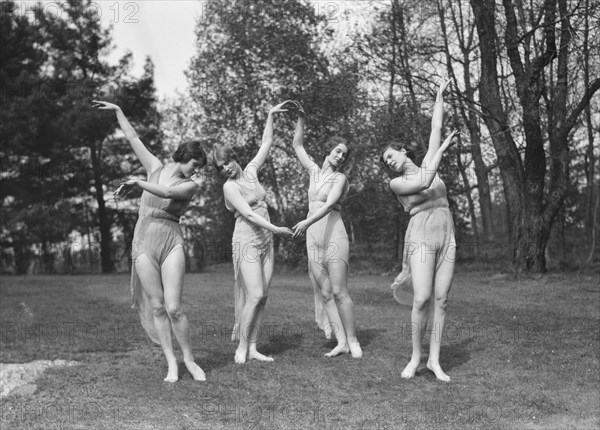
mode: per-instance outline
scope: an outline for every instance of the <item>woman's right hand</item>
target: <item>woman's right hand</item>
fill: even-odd
[[[287,112],[287,109],[283,109],[284,106],[290,102],[290,100],[287,100],[277,105],[270,109],[269,114],[270,115],[279,112]]]
[[[111,103],[103,101],[99,101],[95,100],[93,101],[92,101],[94,109],[95,108],[97,108],[101,110],[109,110],[120,111],[121,109],[118,105]]]
[[[276,229],[275,234],[282,235],[282,236],[291,237],[293,234],[292,230],[290,228],[286,227],[276,227]]]
[[[460,134],[460,130],[454,129],[450,134],[444,141],[440,146],[439,150],[444,151],[445,151],[455,142],[451,142],[455,136]]]

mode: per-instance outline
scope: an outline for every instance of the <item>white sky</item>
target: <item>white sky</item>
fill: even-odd
[[[155,67],[155,83],[159,97],[167,97],[175,95],[176,90],[186,91],[187,81],[184,74],[195,51],[195,36],[194,31],[197,20],[209,16],[211,8],[223,0],[93,0],[90,7],[92,13],[99,13],[104,26],[113,26],[113,42],[116,50],[109,56],[109,62],[116,62],[128,50],[132,51],[134,64],[132,72],[137,76],[141,75],[146,55],[151,57]],[[351,28],[355,29],[357,22],[364,23],[367,17],[383,1],[341,1],[309,0],[316,12],[326,16],[331,27],[337,29],[338,43],[346,36]],[[57,5],[65,0],[42,0],[44,13],[61,13]],[[36,0],[14,0],[17,5],[17,10],[24,14],[35,4]],[[280,6],[285,7],[283,0]]]

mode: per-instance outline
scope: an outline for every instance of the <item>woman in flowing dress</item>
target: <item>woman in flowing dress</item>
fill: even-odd
[[[315,318],[319,327],[324,330],[328,339],[334,334],[338,345],[324,356],[333,357],[350,352],[353,358],[362,358],[362,350],[356,336],[353,303],[347,291],[347,284],[349,253],[349,240],[341,216],[341,204],[350,188],[346,177],[340,170],[348,158],[349,150],[345,139],[338,137],[331,137],[327,143],[328,153],[320,167],[309,157],[303,145],[305,120],[304,110],[298,102],[293,102],[295,107],[291,109],[299,113],[293,143],[293,147],[300,163],[309,172],[310,180],[308,193],[309,201],[309,210],[307,218],[294,226],[294,237],[306,234],[307,255],[309,264],[308,271],[315,296]]]
[[[213,163],[217,170],[225,175],[227,179],[223,187],[226,208],[235,214],[236,221],[232,242],[234,277],[235,322],[231,339],[239,341],[234,359],[236,363],[242,364],[251,359],[268,362],[274,359],[257,351],[257,341],[264,316],[264,312],[273,272],[274,256],[273,233],[291,237],[292,232],[289,228],[275,226],[270,221],[265,198],[267,194],[258,179],[258,173],[265,162],[273,142],[273,118],[275,113],[287,111],[283,108],[287,101],[272,108],[269,112],[259,152],[243,170],[235,151],[226,147],[220,147],[214,150]]]
[[[432,128],[427,152],[421,166],[417,166],[406,154],[406,150],[395,144],[388,144],[381,154],[381,161],[393,172],[400,175],[390,181],[390,188],[411,217],[406,231],[402,270],[392,285],[393,293],[396,300],[402,304],[411,306],[412,358],[401,374],[402,378],[412,378],[420,362],[422,353],[422,341],[427,325],[428,316],[432,324],[429,355],[427,365],[441,381],[450,381],[449,377],[442,369],[439,362],[441,342],[445,319],[448,294],[452,283],[456,250],[453,222],[446,195],[446,187],[437,172],[443,153],[447,150],[458,131],[453,131],[440,146],[443,115],[443,94],[450,81],[443,76],[439,85],[432,118]],[[430,309],[430,302],[433,295],[433,309]]]
[[[160,160],[148,151],[118,105],[102,101],[93,101],[98,109],[115,111],[120,126],[131,146],[147,173],[147,180],[133,179],[126,181],[115,191],[115,195],[124,195],[136,186],[143,190],[132,246],[132,266],[131,289],[133,304],[139,311],[141,322],[151,339],[161,346],[167,360],[168,371],[164,381],[173,382],[178,381],[178,367],[172,344],[172,331],[183,352],[184,364],[195,380],[205,380],[205,373],[195,362],[192,350],[188,320],[182,309],[181,300],[185,268],[184,243],[179,218],[186,210],[198,186],[190,179],[207,161],[206,155],[198,141],[183,142],[173,154],[173,162],[163,165]]]

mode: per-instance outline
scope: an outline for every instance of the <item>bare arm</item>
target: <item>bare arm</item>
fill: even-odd
[[[293,147],[296,154],[302,166],[310,172],[312,173],[313,170],[318,167],[314,161],[310,158],[305,149],[303,145],[304,132],[305,120],[304,116],[299,116],[296,127],[293,142]]]
[[[414,172],[410,172],[394,179],[390,183],[391,190],[397,195],[412,195],[427,189],[430,187],[435,177],[443,154],[450,145],[454,136],[458,134],[458,130],[454,130],[446,139],[438,149],[429,162],[425,167],[425,163]]]
[[[431,129],[428,150],[423,160],[422,168],[430,167],[432,159],[440,147],[441,137],[441,132],[443,121],[443,93],[451,81],[446,76],[442,76],[440,82],[437,93],[432,116]]]
[[[122,183],[114,193],[115,195],[122,196],[128,193],[132,186],[136,186],[157,196],[163,198],[177,200],[187,200],[191,199],[197,190],[197,186],[194,182],[190,181],[173,186],[168,186],[151,183],[143,180],[137,179],[131,179]]]
[[[348,182],[346,176],[341,174],[335,176],[334,180],[336,181],[332,187],[327,197],[326,203],[308,218],[300,222],[294,226],[294,238],[304,233],[308,227],[326,216],[340,200],[348,186]]]
[[[111,110],[115,111],[119,125],[135,153],[145,169],[148,175],[163,164],[152,154],[148,150],[139,138],[136,132],[122,111],[120,107],[114,104],[102,101],[93,101],[100,110]]]
[[[253,169],[257,175],[258,172],[263,165],[267,158],[273,142],[273,117],[276,112],[284,112],[287,110],[281,108],[288,102],[286,101],[272,108],[269,112],[262,138],[261,145],[257,154],[251,161],[247,167]]]
[[[247,220],[260,227],[270,231],[276,234],[282,234],[291,235],[292,233],[290,229],[285,227],[278,227],[272,224],[264,218],[252,210],[241,194],[238,188],[232,182],[226,182],[223,187],[224,196],[228,203],[232,206]]]

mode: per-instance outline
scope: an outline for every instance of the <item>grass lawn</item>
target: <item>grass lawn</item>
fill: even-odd
[[[399,374],[410,358],[410,312],[393,301],[389,287],[393,276],[351,275],[348,288],[355,304],[358,334],[365,356],[359,361],[347,355],[329,360],[322,355],[334,347],[313,324],[313,298],[306,273],[277,273],[273,281],[259,350],[276,358],[274,363],[249,362],[238,366],[233,360],[236,345],[229,340],[233,316],[232,266],[224,266],[185,276],[184,308],[192,326],[196,360],[207,374],[207,382],[194,382],[181,363],[178,383],[163,382],[167,367],[161,350],[148,340],[139,323],[136,311],[129,308],[128,275],[47,276],[3,277],[0,289],[1,342],[0,363],[21,363],[37,360],[76,360],[80,365],[49,369],[37,380],[34,394],[12,394],[1,399],[0,427],[4,429],[50,429],[55,428],[106,429],[325,428],[363,429],[600,428],[600,283],[597,274],[549,274],[539,279],[518,279],[502,274],[458,269],[448,307],[447,327],[441,353],[441,365],[453,380],[442,384],[422,365],[413,380],[402,380]]]

